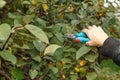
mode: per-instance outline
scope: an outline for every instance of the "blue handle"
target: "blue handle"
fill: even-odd
[[[77,37],[87,37],[87,35],[83,32],[81,32],[75,35]]]
[[[81,42],[87,42],[91,40],[89,38],[81,37],[77,37],[76,40],[77,41],[81,40],[79,41]]]

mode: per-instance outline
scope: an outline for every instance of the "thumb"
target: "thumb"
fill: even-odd
[[[92,46],[93,46],[93,43],[90,41],[85,43],[87,44],[85,45]]]

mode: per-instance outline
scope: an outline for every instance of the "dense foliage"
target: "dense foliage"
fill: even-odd
[[[120,37],[120,23],[118,19],[113,15],[117,10],[114,6],[110,5],[109,7],[103,7],[104,0],[4,0],[0,0],[0,80],[120,80],[120,69],[117,65],[113,63],[111,59],[104,59],[104,57],[99,54],[96,47],[89,47],[84,44],[86,43],[76,43],[64,38],[64,35],[68,33],[74,33],[74,34],[79,32],[83,29],[91,25],[97,25],[102,27],[108,35],[111,35],[119,39]]]

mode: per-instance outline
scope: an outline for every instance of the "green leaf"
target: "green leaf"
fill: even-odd
[[[116,23],[116,18],[111,18],[109,22],[110,25],[112,25]]]
[[[61,47],[61,46],[54,44],[52,44],[48,46],[45,50],[44,55],[54,55],[54,53],[57,49]]]
[[[24,78],[24,73],[21,69],[17,68],[13,68],[9,69],[12,71],[10,71],[12,76],[15,80],[23,80]]]
[[[29,63],[22,61],[17,61],[16,66],[19,67],[25,66],[25,65]]]
[[[46,43],[49,43],[48,37],[46,35],[44,31],[36,26],[28,24],[28,25],[25,26],[26,30],[27,29],[35,36],[40,40]]]
[[[0,27],[0,40],[2,41],[6,41],[8,38],[10,34],[11,28],[8,24],[1,24]]]
[[[58,24],[50,26],[51,28],[51,32],[55,33],[59,32],[62,33],[66,33],[66,27],[69,25],[62,23],[58,23]]]
[[[88,8],[88,4],[84,3],[82,3],[84,9]]]
[[[84,46],[82,47],[78,50],[76,54],[76,58],[77,60],[82,56],[87,53],[93,48],[88,46]]]
[[[29,72],[30,78],[33,79],[38,75],[38,71],[34,70],[31,69]]]
[[[60,70],[63,66],[62,66],[61,62],[59,62],[57,61],[55,66]]]
[[[25,4],[30,5],[31,4],[30,1],[23,1],[22,4]]]
[[[14,14],[10,12],[9,11],[8,16],[9,18],[14,19],[15,19],[17,15]]]
[[[98,54],[87,54],[89,55],[85,55],[85,59],[89,61],[90,62],[94,62],[98,56]]]
[[[16,59],[16,58],[10,51],[6,50],[2,51],[0,51],[0,56],[5,60],[12,62],[12,64],[15,64],[17,60]]]
[[[78,79],[78,75],[76,74],[74,74],[70,76],[72,78],[69,80],[77,80]]]
[[[35,57],[39,55],[40,54],[38,50],[34,49],[33,49],[29,51],[29,54],[32,56],[30,57]]]
[[[72,63],[71,59],[67,58],[63,58],[62,61],[64,61],[66,63]]]
[[[41,66],[41,64],[45,64],[41,62],[43,61],[40,62],[42,63],[33,61],[31,63],[32,66],[31,67],[32,70],[39,70]]]
[[[3,8],[5,6],[6,2],[4,0],[0,0],[0,8]]]
[[[113,12],[109,12],[107,13],[106,14],[106,15],[111,17],[115,15],[114,14]]]
[[[27,15],[23,16],[23,22],[27,24],[30,24],[28,23],[33,22],[34,15]]]
[[[14,21],[14,26],[17,27],[21,27],[22,26],[18,20],[16,18]]]
[[[63,57],[63,49],[61,48],[57,48],[53,55],[53,57],[57,60],[61,60]]]
[[[44,27],[45,29],[46,25],[47,22],[39,18],[36,19],[39,24],[43,29]]]
[[[97,74],[94,72],[89,72],[89,74],[88,72],[86,76],[87,80],[95,80],[97,78]]]
[[[38,62],[42,61],[41,60],[40,56],[37,56],[33,58],[32,59]]]
[[[41,52],[44,51],[44,50],[46,46],[43,42],[39,40],[35,40],[34,42],[33,40],[33,43],[36,49]]]
[[[44,79],[47,80],[58,80],[58,79],[55,74],[51,72],[51,73],[47,75],[49,76],[48,79]]]
[[[66,49],[65,52],[76,52],[76,49],[74,48],[68,48],[70,49]]]
[[[58,71],[59,70],[55,67],[49,67],[54,73],[55,75]]]
[[[64,41],[63,35],[60,33],[55,33],[55,35],[60,42],[63,43]]]
[[[64,44],[60,42],[56,37],[52,37],[50,40],[50,41],[52,44],[56,44],[62,46]]]
[[[72,26],[75,26],[81,22],[78,20],[72,20],[71,22]]]
[[[109,68],[114,71],[118,71],[119,70],[120,72],[120,67],[113,62],[112,59],[105,59],[107,60],[102,60],[102,61],[100,65],[100,66],[102,69],[105,68]]]
[[[90,19],[90,22],[93,24],[98,25],[102,23],[98,20],[96,19]]]

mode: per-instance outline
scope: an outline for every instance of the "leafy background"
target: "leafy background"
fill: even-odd
[[[64,38],[64,35],[68,33],[76,33],[80,32],[83,28],[87,28],[88,26],[93,25],[102,26],[102,27],[108,35],[113,36],[119,39],[120,37],[120,31],[119,33],[120,27],[119,20],[113,15],[118,9],[111,5],[108,7],[103,7],[104,0],[0,0],[0,80],[120,80],[120,68],[114,63],[113,63],[111,59],[105,58],[99,54],[96,47],[91,47],[85,46],[85,43],[76,43]]]

